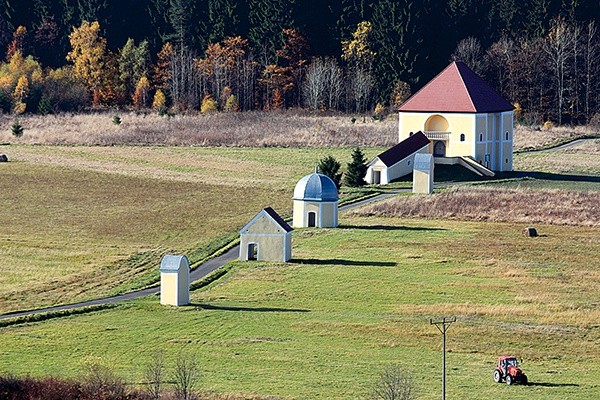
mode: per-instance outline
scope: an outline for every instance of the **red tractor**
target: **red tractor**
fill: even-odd
[[[493,378],[496,383],[500,383],[504,380],[508,385],[512,385],[514,383],[519,383],[527,386],[528,381],[527,377],[520,368],[516,357],[510,356],[500,356],[496,367],[493,374]]]

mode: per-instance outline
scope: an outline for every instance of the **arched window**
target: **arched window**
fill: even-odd
[[[479,141],[483,141],[483,133],[480,133],[479,137]]]
[[[505,140],[509,140],[509,133],[507,130],[505,133]]]
[[[460,135],[460,141],[463,142],[465,141],[465,135],[466,134],[462,133]]]

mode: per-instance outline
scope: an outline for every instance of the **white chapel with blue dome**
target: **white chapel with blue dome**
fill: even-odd
[[[293,203],[293,228],[314,227],[336,227],[338,224],[338,202],[339,200],[337,187],[332,179],[325,175],[320,174],[316,168],[314,173],[305,176],[299,180],[294,189]]]

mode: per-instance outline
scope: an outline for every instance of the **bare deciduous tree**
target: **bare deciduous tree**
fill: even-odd
[[[148,365],[145,372],[145,376],[147,383],[147,388],[148,394],[151,400],[159,400],[161,396],[164,377],[165,371],[164,354],[158,350],[153,356],[152,360]]]
[[[338,109],[343,92],[343,72],[341,68],[333,58],[329,58],[325,60],[325,72],[326,86],[325,99],[328,109],[333,110]]]
[[[354,103],[356,112],[361,113],[365,111],[370,100],[375,83],[373,77],[369,71],[361,69],[353,69],[349,75],[349,92]]]
[[[567,76],[571,59],[573,48],[574,33],[572,27],[562,20],[557,18],[553,23],[545,42],[544,50],[548,58],[554,80],[555,87],[556,119],[559,126],[562,122],[562,117],[564,110],[565,99],[567,92]]]
[[[175,393],[178,400],[191,400],[192,398],[194,389],[200,378],[200,370],[194,357],[188,354],[180,353],[176,362],[174,378],[175,382]]]
[[[323,106],[327,84],[326,80],[327,78],[327,68],[325,60],[316,57],[312,62],[307,69],[303,87],[303,92],[305,104],[312,110],[317,110]]]
[[[171,60],[171,74],[170,91],[175,105],[180,109],[185,110],[189,108],[198,108],[199,104],[199,98],[200,76],[197,66],[197,62],[193,53],[184,46],[180,46],[174,53]]]
[[[597,33],[597,28],[593,20],[585,27],[583,35],[583,62],[585,86],[584,99],[585,116],[588,122],[592,118],[595,105],[597,110],[597,101],[598,97],[597,90],[599,82],[598,76],[600,75],[600,40]]]
[[[481,44],[477,38],[469,37],[462,40],[458,43],[454,52],[451,56],[451,61],[462,61],[476,73],[482,76],[486,68],[486,62]]]
[[[389,365],[380,375],[379,380],[375,386],[371,397],[372,399],[383,400],[411,400],[415,398],[412,382],[410,376],[397,365]]]

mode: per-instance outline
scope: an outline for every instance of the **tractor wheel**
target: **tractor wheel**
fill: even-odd
[[[494,382],[499,383],[502,381],[502,377],[500,372],[499,370],[495,370],[493,374],[493,378]]]
[[[514,379],[511,375],[507,374],[507,377],[506,375],[505,379],[507,385],[512,385]]]
[[[526,375],[524,373],[521,378],[521,384],[523,385],[527,385],[528,383],[528,379]]]

